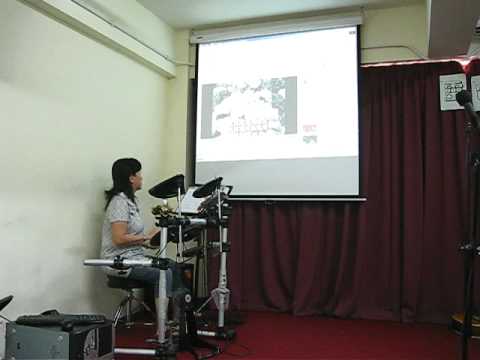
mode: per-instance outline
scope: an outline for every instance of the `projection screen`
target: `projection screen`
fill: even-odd
[[[258,198],[279,197],[355,197],[360,195],[358,70],[359,66],[359,26],[344,27],[279,34],[198,44],[197,71],[196,118],[194,181],[199,185],[219,176],[223,177],[224,184],[233,186],[232,196]]]

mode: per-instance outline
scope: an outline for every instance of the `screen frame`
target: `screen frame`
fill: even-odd
[[[357,181],[359,190],[358,194],[328,195],[285,195],[281,194],[263,195],[248,195],[244,194],[234,195],[230,195],[229,199],[241,201],[302,201],[349,201],[356,202],[367,201],[364,195],[363,182],[363,145],[362,136],[363,125],[361,107],[362,96],[360,90],[362,81],[361,70],[361,24],[353,25],[349,25],[333,27],[331,28],[336,28],[355,27],[357,38],[357,96],[358,118],[358,177]],[[192,115],[191,147],[192,151],[191,163],[189,164],[192,176],[193,182],[192,186],[201,186],[202,184],[198,182],[196,177],[197,123],[198,116],[197,112],[198,90],[198,76],[200,60],[199,55],[200,43],[197,43],[195,51],[196,55],[195,74],[195,78],[192,83],[193,89],[193,99],[192,104],[193,108]],[[290,32],[293,33],[300,33],[305,31]],[[231,184],[225,184],[225,186],[231,186]],[[224,41],[215,41],[219,43]],[[249,37],[254,38],[255,36]]]

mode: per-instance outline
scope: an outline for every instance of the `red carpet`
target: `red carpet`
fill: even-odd
[[[460,337],[449,330],[446,326],[425,324],[405,324],[383,321],[359,320],[344,320],[319,317],[297,317],[286,314],[252,312],[247,315],[245,324],[237,327],[237,338],[230,344],[220,343],[225,352],[213,359],[223,360],[236,358],[264,360],[271,359],[360,359],[383,360],[417,359],[426,360],[451,360],[460,359]],[[117,346],[126,347],[145,347],[143,339],[153,334],[155,328],[138,326],[134,329],[117,329]],[[480,343],[476,340],[471,340],[470,359],[480,359]],[[117,360],[147,359],[149,357],[135,356],[115,356]],[[193,359],[189,353],[179,353],[177,359]]]

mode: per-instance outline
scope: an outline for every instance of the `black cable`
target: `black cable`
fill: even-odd
[[[215,355],[209,354],[210,356],[208,357],[214,357],[212,356],[223,354],[235,357],[242,358],[252,355],[253,355],[253,351],[248,347],[244,345],[236,343],[232,341],[225,340],[225,345],[223,349],[219,347],[219,349],[218,353],[214,354]],[[246,350],[246,353],[242,354],[238,354],[230,352],[227,351],[227,348],[234,344]],[[207,358],[201,358],[204,359],[209,359]]]
[[[198,360],[204,360],[212,358],[218,355],[223,354],[219,346],[218,349],[211,352],[202,356],[200,356],[199,355]]]
[[[254,354],[252,350],[246,346],[241,344],[236,343],[232,341],[225,340],[225,345],[223,349],[219,348],[220,349],[219,354],[223,354],[228,355],[233,357],[244,358],[248,356],[250,356]],[[246,353],[241,354],[233,353],[227,351],[227,348],[234,344],[246,350]]]
[[[156,254],[154,255],[157,257],[167,248],[168,244],[168,241],[167,244],[161,249],[157,250]]]
[[[193,256],[188,258],[187,258],[183,260],[184,261],[177,263],[179,264],[183,264],[189,261],[195,257]]]
[[[235,342],[236,338],[229,341],[230,340],[225,340],[225,345],[222,351],[221,352],[226,355],[233,356],[231,357],[245,358],[245,357],[253,355],[254,353],[250,348],[244,345]],[[232,345],[235,345],[247,351],[245,352],[247,353],[239,353],[241,354],[229,352],[228,353],[227,348]],[[247,314],[247,312],[244,312],[238,311],[238,313],[243,314]]]
[[[223,353],[226,355],[232,356],[235,357],[242,358],[253,355],[253,351],[251,349],[244,345],[236,343],[235,345],[240,347],[247,351],[243,354],[239,354],[228,352],[226,350],[227,346],[230,345],[234,344],[233,342],[231,343],[226,345]]]
[[[12,321],[5,317],[1,315],[0,314],[0,318],[1,318],[7,321],[8,322],[12,322]]]

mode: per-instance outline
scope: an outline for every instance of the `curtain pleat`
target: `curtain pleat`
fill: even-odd
[[[242,310],[266,310],[291,312],[298,315],[326,315],[342,317],[412,321],[446,322],[454,312],[461,311],[463,304],[463,258],[458,246],[465,240],[468,223],[467,201],[469,196],[465,189],[465,114],[463,110],[440,112],[439,75],[465,72],[460,64],[454,61],[361,68],[360,98],[361,122],[360,130],[362,186],[367,202],[235,202],[229,232],[232,248],[228,255],[229,283],[232,305]],[[474,61],[467,67],[468,75],[480,74],[480,61]]]

